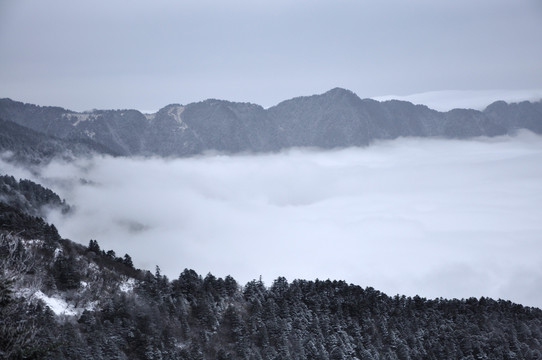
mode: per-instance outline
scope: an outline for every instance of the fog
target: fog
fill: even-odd
[[[532,101],[534,102],[542,100],[542,88],[537,89],[519,90],[509,91],[511,90],[461,91],[435,91],[408,95],[404,96],[396,95],[373,97],[376,101],[384,101],[393,99],[407,101],[417,104],[425,105],[432,109],[439,111],[448,111],[457,108],[467,108],[479,110],[483,110],[493,102],[501,100],[509,103],[527,101]]]
[[[337,279],[364,286],[371,286],[390,295],[401,294],[429,297],[462,298],[486,296],[542,307],[542,177],[542,137],[524,132],[515,137],[481,138],[472,140],[406,139],[378,142],[366,148],[351,148],[336,150],[294,149],[275,154],[229,156],[218,154],[182,159],[96,157],[71,163],[54,162],[41,170],[39,181],[53,189],[76,208],[69,217],[52,212],[47,219],[55,224],[62,236],[87,245],[90,239],[97,239],[102,249],[114,249],[119,257],[130,253],[136,266],[154,271],[155,264],[170,278],[176,278],[184,268],[192,268],[205,277],[208,272],[221,277],[231,275],[242,284],[261,277],[268,286],[278,276],[294,279]]]

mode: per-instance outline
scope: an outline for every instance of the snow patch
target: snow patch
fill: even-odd
[[[123,281],[119,286],[119,290],[126,293],[131,292],[132,292],[135,286],[135,279],[131,278],[128,279]]]
[[[186,130],[184,129],[188,128],[187,124],[182,121],[181,115],[184,111],[185,107],[183,106],[173,106],[175,107],[171,107],[168,111],[168,115],[172,117],[179,123],[180,127],[178,127],[182,130]]]
[[[27,249],[35,247],[40,247],[43,245],[44,241],[39,239],[34,239],[30,240],[27,240],[23,242],[25,249]]]
[[[30,239],[32,240],[27,240],[25,241],[27,245],[32,246],[39,246],[43,244],[44,242],[43,240],[39,239]]]
[[[81,121],[85,121],[89,119],[90,115],[89,113],[77,113],[73,114],[63,114],[61,117],[71,119],[69,120],[74,121],[72,124],[72,126],[76,127]]]
[[[45,304],[48,307],[57,315],[61,315],[74,316],[78,315],[78,311],[76,309],[72,304],[68,304],[65,300],[57,296],[50,297],[44,294],[42,291],[39,290],[33,294],[31,298],[42,300]]]
[[[85,308],[85,310],[92,311],[96,310],[98,307],[99,302],[97,301],[90,301]]]
[[[92,139],[94,139],[96,133],[93,131],[85,130],[85,132],[84,132],[86,136]]]

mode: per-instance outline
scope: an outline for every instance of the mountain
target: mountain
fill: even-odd
[[[230,102],[212,99],[186,105],[173,104],[165,107],[154,114],[144,114],[135,110],[101,110],[79,113],[57,107],[44,107],[18,102],[8,99],[0,99],[0,119],[10,121],[51,137],[76,142],[86,141],[101,146],[101,150],[123,155],[189,156],[209,151],[232,153],[248,151],[265,152],[300,146],[329,148],[367,145],[376,140],[397,138],[403,136],[455,138],[466,138],[478,136],[494,136],[513,133],[519,129],[525,129],[542,134],[542,101],[510,104],[500,101],[492,104],[483,111],[467,109],[456,109],[446,112],[439,112],[424,106],[396,100],[381,102],[369,99],[361,99],[351,91],[335,88],[323,94],[290,99],[268,109],[255,104]]]
[[[54,157],[61,157],[71,159],[89,154],[96,153],[115,155],[115,153],[104,146],[87,138],[71,139],[60,139],[18,124],[14,122],[0,119],[0,151],[9,159],[30,165],[48,161]]]

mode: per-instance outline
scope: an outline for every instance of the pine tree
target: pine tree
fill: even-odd
[[[124,257],[123,261],[122,261],[124,265],[125,265],[131,268],[132,270],[134,267],[133,262],[131,256],[127,254],[125,254]]]

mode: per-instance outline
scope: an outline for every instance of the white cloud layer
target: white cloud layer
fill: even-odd
[[[542,137],[522,132],[518,137],[484,138],[466,141],[426,139],[402,139],[377,143],[367,148],[350,148],[332,151],[297,149],[277,154],[228,156],[212,155],[185,159],[154,159],[96,158],[72,164],[55,163],[42,170],[43,180],[77,209],[70,218],[51,213],[49,220],[56,224],[62,236],[85,244],[95,238],[104,249],[114,249],[119,256],[129,253],[137,266],[153,270],[155,263],[173,279],[185,268],[192,268],[203,275],[210,272],[217,276],[231,275],[243,284],[261,276],[268,285],[277,277],[313,279],[341,279],[363,286],[371,286],[390,294],[421,295],[427,297],[463,298],[484,296],[507,299],[527,305],[542,307],[542,186]]]
[[[542,88],[538,89],[518,90],[488,90],[466,91],[451,90],[447,91],[436,91],[414,94],[403,96],[393,95],[374,97],[373,99],[380,101],[392,100],[393,99],[408,101],[417,104],[425,105],[435,110],[442,111],[448,111],[457,108],[468,108],[478,110],[484,110],[487,106],[496,101],[501,100],[511,103],[526,101],[540,101],[542,98]]]

